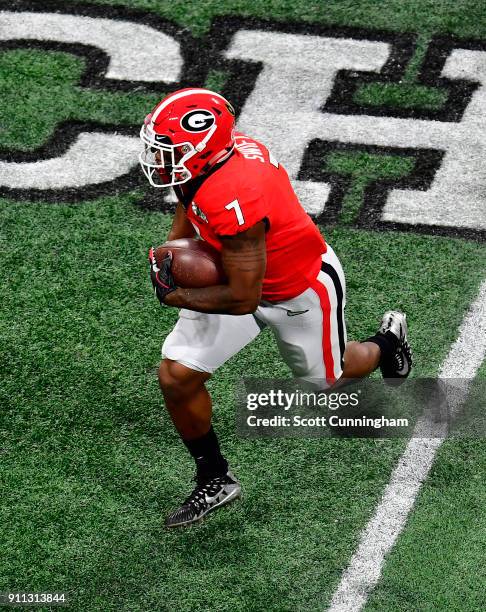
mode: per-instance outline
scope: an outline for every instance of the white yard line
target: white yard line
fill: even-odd
[[[409,513],[413,506],[421,487],[431,468],[436,454],[444,439],[445,430],[435,438],[417,437],[427,431],[427,423],[425,417],[417,422],[416,429],[394,471],[375,512],[363,532],[357,549],[343,575],[331,602],[329,612],[358,612],[365,604],[369,594],[379,580],[386,555],[390,552],[405,525]],[[458,337],[441,367],[439,373],[439,378],[473,379],[486,354],[486,279],[481,285],[478,296],[471,305],[461,325]],[[457,408],[465,398],[468,389],[466,384],[459,388],[454,402]]]

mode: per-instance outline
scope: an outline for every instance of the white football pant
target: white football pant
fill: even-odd
[[[322,257],[321,270],[309,288],[295,298],[277,303],[261,302],[255,313],[246,315],[206,314],[181,308],[176,326],[167,337],[162,347],[162,356],[198,371],[212,373],[255,338],[267,325],[274,333],[281,356],[295,377],[315,383],[324,388],[332,384],[342,375],[346,333],[344,314],[346,294],[344,273],[338,258],[329,245],[328,250]]]

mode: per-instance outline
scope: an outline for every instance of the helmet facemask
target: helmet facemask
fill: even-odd
[[[192,172],[185,166],[185,162],[198,152],[190,142],[172,144],[169,138],[165,136],[160,136],[149,130],[148,126],[143,125],[141,129],[140,136],[144,144],[144,148],[139,156],[139,161],[142,167],[144,173],[152,186],[157,187],[170,187],[176,185],[185,183],[192,178]]]

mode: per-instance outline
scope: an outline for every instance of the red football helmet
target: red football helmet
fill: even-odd
[[[144,124],[141,129],[140,136],[145,146],[139,157],[140,164],[151,185],[155,187],[168,187],[184,183],[206,172],[209,168],[229,155],[234,147],[235,113],[230,103],[219,94],[205,89],[188,88],[174,92],[162,100],[145,119]]]

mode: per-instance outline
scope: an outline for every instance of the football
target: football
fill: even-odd
[[[222,284],[226,284],[227,280],[223,269],[219,252],[207,242],[199,239],[184,238],[165,242],[155,250],[155,258],[159,266],[169,250],[173,256],[171,271],[176,284],[184,288],[200,288]]]

